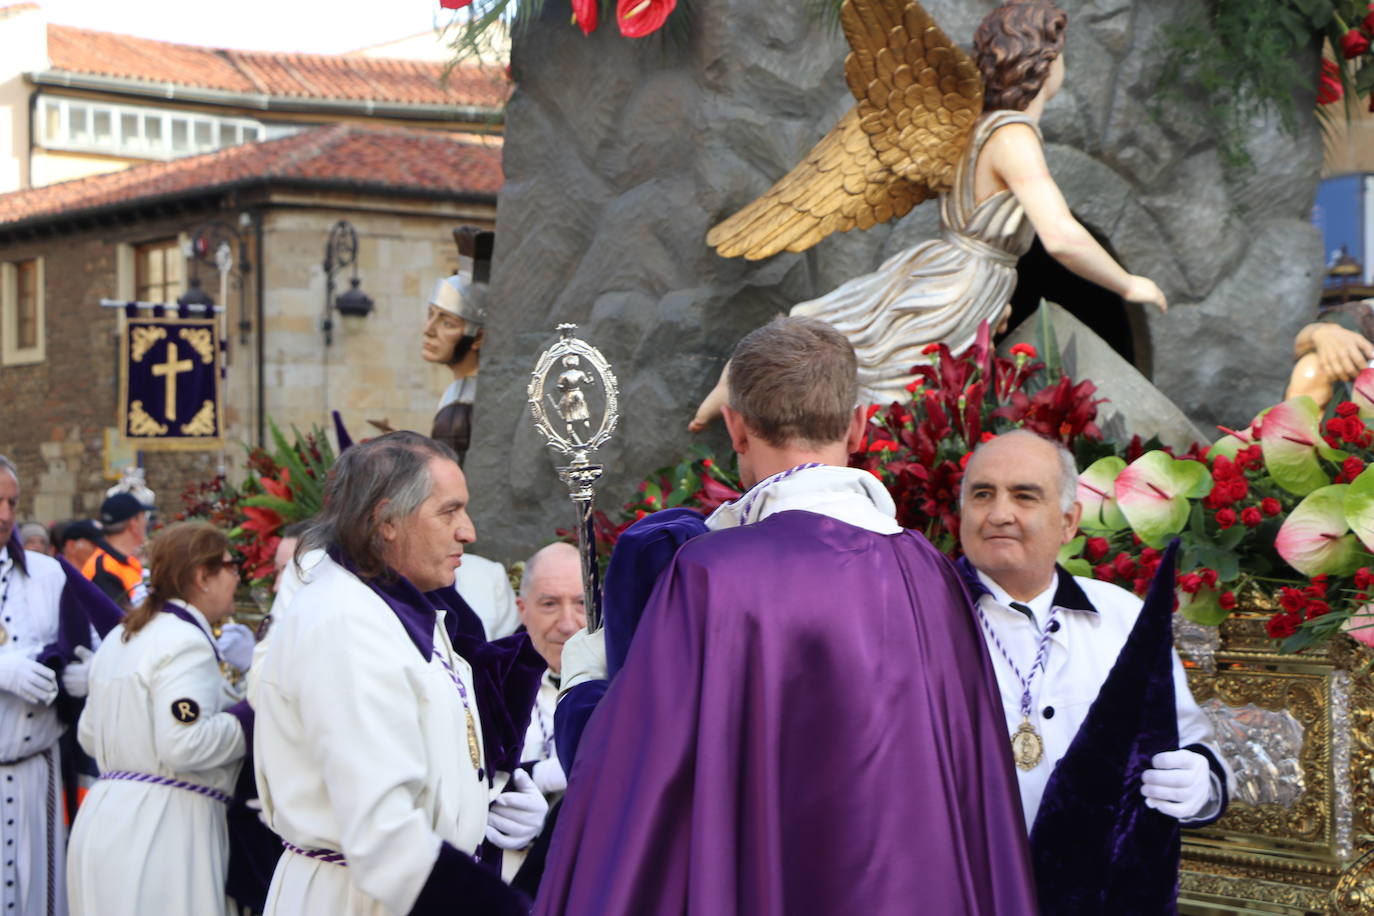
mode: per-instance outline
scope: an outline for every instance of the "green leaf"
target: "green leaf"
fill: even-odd
[[[1178,612],[1187,619],[1200,624],[1216,627],[1228,617],[1230,612],[1220,607],[1218,591],[1204,585],[1194,594],[1190,595],[1183,591],[1178,592],[1180,603]]]
[[[1046,299],[1042,298],[1037,311],[1038,320],[1036,327],[1035,345],[1041,361],[1045,366],[1047,381],[1052,382],[1063,374],[1062,356]]]
[[[1297,632],[1285,639],[1280,646],[1281,653],[1286,654],[1296,653],[1311,646],[1317,640],[1317,631],[1306,628],[1300,628]]]
[[[1080,558],[1073,558],[1059,563],[1070,575],[1085,578],[1092,578],[1093,574],[1092,567],[1086,559]]]
[[[1086,535],[1078,535],[1065,544],[1059,549],[1057,561],[1062,565],[1079,556],[1083,550],[1086,539]]]

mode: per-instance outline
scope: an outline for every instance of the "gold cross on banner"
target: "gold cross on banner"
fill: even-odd
[[[153,366],[151,372],[154,377],[165,377],[165,401],[164,412],[166,420],[176,420],[176,378],[179,373],[192,371],[193,365],[192,360],[188,359],[177,360],[177,348],[174,342],[168,341],[166,362]]]

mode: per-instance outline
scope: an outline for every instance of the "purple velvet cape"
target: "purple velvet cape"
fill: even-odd
[[[1179,741],[1172,664],[1172,620],[1177,540],[1163,557],[1134,627],[1069,748],[1050,776],[1030,835],[1038,890],[1044,914],[1152,914],[1176,913],[1180,852],[1180,822],[1148,807],[1140,793],[1141,775],[1156,753],[1176,749]],[[1225,787],[1225,773],[1207,748],[1195,744],[1187,749],[1203,754]],[[1060,569],[1060,584],[1073,579]]]
[[[787,511],[750,526],[703,535],[683,545],[649,601],[626,663],[589,722],[572,772],[535,912],[539,914],[769,916],[820,914],[1033,914],[1035,901],[1025,832],[993,672],[961,582],[950,564],[918,533],[883,536],[810,512]]]

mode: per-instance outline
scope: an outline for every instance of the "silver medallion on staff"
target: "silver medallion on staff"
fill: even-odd
[[[576,508],[578,544],[581,560],[585,608],[589,632],[600,628],[601,620],[599,569],[594,527],[594,485],[603,472],[603,466],[592,463],[592,455],[609,441],[619,419],[617,382],[608,362],[596,348],[574,336],[576,324],[559,324],[559,339],[541,354],[532,373],[528,389],[529,403],[535,426],[554,454],[571,457],[570,463],[557,469]]]

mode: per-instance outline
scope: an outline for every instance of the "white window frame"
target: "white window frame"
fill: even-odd
[[[0,364],[8,366],[41,363],[46,359],[45,281],[44,260],[41,256],[14,262],[0,263]],[[31,261],[35,263],[36,333],[36,343],[33,347],[20,348],[17,344],[18,316],[18,264]]]
[[[248,142],[241,139],[248,128],[254,130],[258,139],[266,135],[262,122],[249,118],[227,117],[190,111],[101,102],[51,95],[41,95],[36,120],[41,144],[45,149],[101,153],[123,157],[166,160],[211,152]],[[109,142],[96,142],[94,128],[97,111],[110,117]],[[82,139],[73,138],[70,126],[74,110],[85,114],[86,132]],[[185,127],[186,149],[172,150],[173,123]],[[145,120],[151,118],[161,125],[160,135],[154,143],[145,138]],[[195,137],[197,123],[209,123],[211,141],[207,144],[196,144]],[[133,116],[137,136],[126,137],[124,131],[124,116]],[[241,140],[236,143],[221,143],[220,138],[226,133]],[[50,115],[54,111],[57,116],[56,130],[50,129]]]

